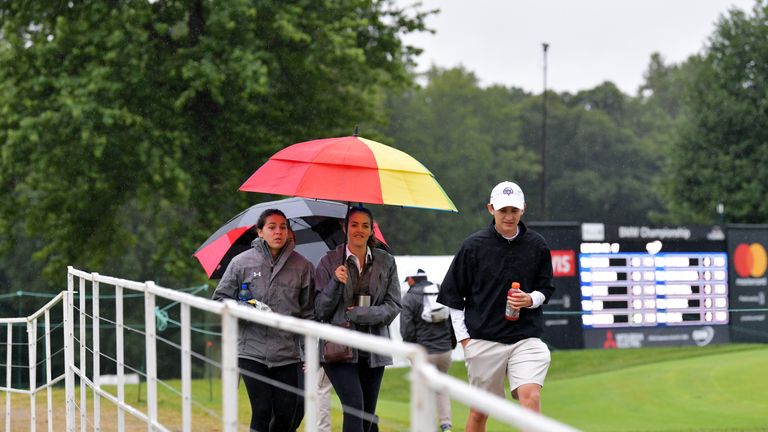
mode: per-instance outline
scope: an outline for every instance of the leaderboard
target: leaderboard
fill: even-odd
[[[582,321],[584,328],[657,327],[699,325],[724,325],[728,323],[728,261],[726,252],[674,252],[653,254],[636,252],[618,252],[614,253],[579,253],[581,293]]]

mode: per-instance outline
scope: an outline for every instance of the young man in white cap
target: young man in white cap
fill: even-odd
[[[427,274],[422,269],[418,269],[415,273],[404,278],[410,288],[403,297],[400,318],[400,332],[404,341],[422,345],[428,352],[428,361],[434,365],[440,372],[447,373],[450,367],[452,352],[457,343],[453,331],[447,307],[435,302],[440,287],[427,279]],[[436,394],[440,432],[452,432],[452,422],[450,398],[447,393],[440,392]]]
[[[517,184],[505,180],[493,188],[487,208],[494,219],[489,226],[473,234],[464,240],[445,277],[437,301],[451,308],[451,317],[456,337],[464,349],[470,384],[504,397],[504,376],[508,378],[513,398],[518,399],[521,406],[539,412],[541,390],[550,362],[550,353],[545,343],[539,339],[543,329],[541,305],[547,302],[553,292],[551,255],[547,244],[539,234],[529,230],[521,220],[526,207],[523,191]],[[487,415],[471,408],[465,431],[470,432],[485,431]],[[520,311],[519,318],[515,321],[504,319],[507,305]],[[507,295],[513,282],[520,283],[520,292]]]

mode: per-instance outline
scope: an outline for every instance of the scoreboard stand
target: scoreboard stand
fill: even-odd
[[[733,342],[768,342],[768,312],[765,307],[768,290],[765,274],[767,265],[765,245],[768,241],[768,226],[727,226],[727,234],[718,226],[614,226],[590,223],[572,223],[529,223],[531,227],[545,237],[552,251],[556,291],[548,305],[544,305],[545,325],[543,339],[556,349],[588,348],[633,348],[659,346],[707,345]],[[747,313],[734,313],[733,304]],[[574,260],[577,265],[570,267],[562,263]]]

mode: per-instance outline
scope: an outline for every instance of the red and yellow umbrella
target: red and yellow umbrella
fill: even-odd
[[[240,187],[241,191],[258,192],[300,197],[375,204],[395,205],[457,212],[456,207],[428,169],[413,157],[395,148],[358,136],[348,136],[336,138],[322,139],[294,144],[276,153],[263,165]]]

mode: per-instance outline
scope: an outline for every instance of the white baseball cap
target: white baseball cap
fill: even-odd
[[[426,278],[427,276],[426,272],[422,269],[417,269],[417,271],[412,274],[405,277],[404,282],[408,280],[407,279],[411,277],[413,278],[422,277]]]
[[[491,192],[490,197],[490,203],[495,211],[508,206],[515,207],[522,210],[525,206],[525,201],[522,189],[516,184],[516,183],[505,181],[496,185]]]

